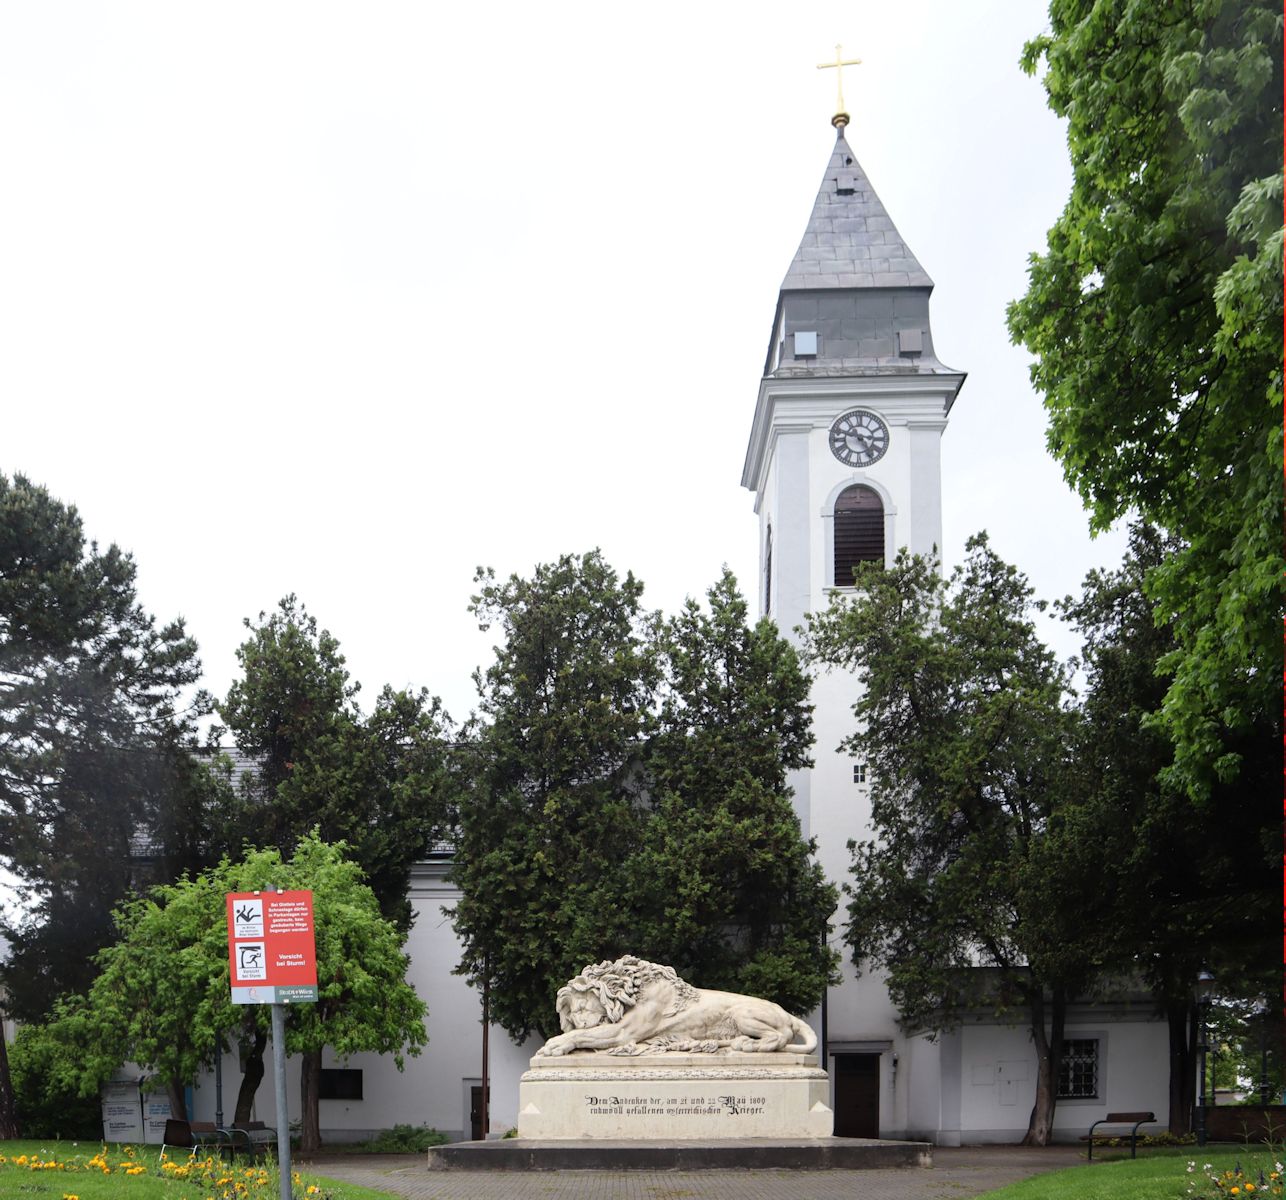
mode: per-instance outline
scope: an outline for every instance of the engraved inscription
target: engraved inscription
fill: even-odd
[[[583,1097],[589,1115],[634,1117],[649,1116],[712,1116],[725,1115],[741,1117],[762,1115],[766,1110],[767,1099],[763,1096],[726,1093],[716,1095],[696,1094],[665,1097],[647,1096],[623,1097],[616,1095],[587,1094]]]

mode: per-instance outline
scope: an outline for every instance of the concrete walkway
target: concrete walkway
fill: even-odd
[[[1083,1149],[1066,1145],[1041,1149],[998,1147],[934,1148],[934,1167],[860,1170],[794,1172],[765,1170],[689,1172],[428,1172],[423,1155],[379,1156],[313,1155],[295,1165],[300,1170],[418,1200],[960,1200],[1044,1172],[1083,1163]]]

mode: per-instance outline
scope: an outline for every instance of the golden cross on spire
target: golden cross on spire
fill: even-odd
[[[817,64],[818,69],[837,69],[837,108],[836,113],[832,120],[832,124],[841,127],[848,124],[850,118],[845,108],[842,90],[842,68],[847,65],[859,65],[862,59],[842,60],[842,46],[837,43],[835,61]]]

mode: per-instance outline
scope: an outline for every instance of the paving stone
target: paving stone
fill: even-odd
[[[961,1200],[1043,1172],[1073,1166],[1085,1160],[1079,1147],[1058,1146],[1039,1150],[1015,1147],[934,1148],[934,1167],[828,1171],[718,1170],[700,1172],[618,1171],[530,1172],[462,1172],[428,1171],[424,1156],[316,1156],[297,1165],[304,1171],[381,1190],[411,1200]]]

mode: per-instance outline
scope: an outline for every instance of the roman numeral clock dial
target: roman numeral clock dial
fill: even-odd
[[[831,451],[838,460],[850,467],[867,467],[883,457],[889,445],[889,431],[882,419],[867,410],[856,409],[843,414],[834,421],[829,432],[829,443]]]

